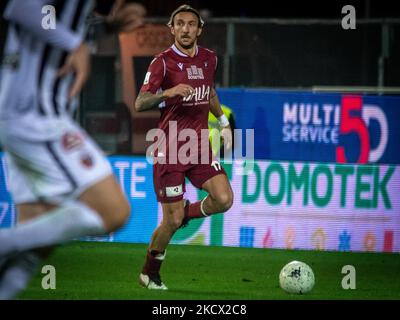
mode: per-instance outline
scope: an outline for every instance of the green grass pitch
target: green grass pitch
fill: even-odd
[[[102,243],[94,242],[73,242],[58,248],[42,265],[53,265],[56,269],[56,290],[44,290],[41,285],[44,274],[39,271],[26,290],[18,298],[23,299],[78,299],[191,300],[231,300],[322,299],[400,299],[400,255],[396,253],[361,253],[314,251],[199,246],[185,245],[169,245],[161,275],[169,290],[163,292],[144,289],[139,286],[137,279],[143,263],[147,245],[141,244]],[[312,267],[316,278],[316,284],[310,293],[303,295],[291,295],[284,292],[279,286],[278,277],[281,267],[292,260],[304,261]],[[341,271],[344,265],[353,265],[356,270],[356,289],[343,290],[341,284],[344,275]]]

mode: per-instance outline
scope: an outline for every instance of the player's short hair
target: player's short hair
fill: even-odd
[[[199,21],[199,26],[201,29],[204,25],[204,21],[201,16],[198,10],[195,9],[189,5],[185,4],[178,7],[178,8],[173,11],[167,24],[169,27],[173,26],[174,22],[174,18],[178,13],[183,12],[190,12],[196,15]]]

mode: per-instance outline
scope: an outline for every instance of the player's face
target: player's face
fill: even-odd
[[[201,33],[202,29],[199,26],[199,21],[196,15],[190,12],[179,12],[174,18],[174,22],[172,28],[171,26],[171,31],[179,45],[185,49],[189,49],[193,47],[196,42],[198,37]]]

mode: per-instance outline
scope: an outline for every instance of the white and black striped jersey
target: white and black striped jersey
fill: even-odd
[[[30,119],[57,118],[72,115],[77,106],[77,99],[68,100],[68,92],[73,79],[73,74],[58,78],[57,72],[64,63],[68,53],[77,48],[84,39],[87,27],[86,19],[93,8],[92,0],[10,0],[5,9],[3,17],[8,23],[8,29],[1,62],[0,77],[0,120],[9,120],[24,117],[28,114]],[[55,8],[56,18],[56,24],[55,29],[46,29],[42,27],[42,22],[48,12],[42,9],[47,5],[51,5]]]

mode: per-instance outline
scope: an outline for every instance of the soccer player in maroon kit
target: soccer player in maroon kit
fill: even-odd
[[[170,143],[163,149],[155,150],[156,160],[153,169],[153,179],[155,192],[163,210],[163,220],[153,233],[139,281],[141,285],[150,289],[167,289],[160,277],[159,271],[166,254],[166,248],[175,232],[182,226],[186,225],[190,219],[207,217],[212,214],[226,212],[233,204],[233,193],[224,169],[214,157],[208,144],[208,133],[206,139],[202,139],[201,130],[208,130],[208,116],[209,110],[216,116],[222,129],[221,133],[228,148],[232,141],[232,134],[228,121],[221,108],[214,86],[214,77],[217,64],[217,55],[212,51],[198,46],[197,41],[204,23],[198,11],[188,5],[182,5],[173,12],[168,24],[175,39],[174,44],[168,49],[161,53],[151,62],[142,87],[135,103],[135,110],[144,111],[159,105],[161,114],[158,127],[165,133],[165,141]],[[177,138],[181,131],[189,128],[197,134],[196,149],[195,161],[180,161],[179,150],[186,143]],[[208,194],[204,199],[192,204],[183,199],[186,176],[194,186],[205,190]],[[175,136],[170,135],[174,126],[177,130]]]

